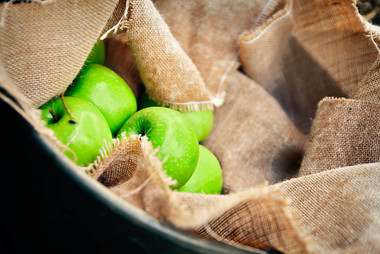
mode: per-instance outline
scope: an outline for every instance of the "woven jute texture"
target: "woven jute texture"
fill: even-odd
[[[107,53],[105,65],[114,70],[127,81],[138,98],[144,90],[162,105],[181,110],[201,110],[214,108],[215,120],[211,135],[202,143],[216,155],[222,165],[224,182],[222,195],[191,194],[174,191],[169,187],[174,181],[166,175],[151,143],[146,137],[122,137],[103,149],[101,156],[86,169],[90,177],[108,187],[113,193],[159,220],[201,236],[247,250],[273,249],[286,253],[380,253],[380,235],[380,29],[359,15],[355,0],[234,0],[157,0],[124,1],[52,1],[24,4],[1,4],[2,20],[0,44],[0,85],[19,101],[15,104],[2,93],[1,97],[11,103],[39,131],[56,144],[64,148],[38,119],[38,106],[63,92],[77,74],[96,40],[105,38]]]
[[[91,1],[32,1],[32,3],[7,4],[3,3],[0,7],[2,25],[0,29],[0,58],[9,76],[20,89],[23,94],[29,99],[33,106],[38,107],[50,99],[62,93],[74,79],[87,57],[92,47],[102,32],[116,7],[117,0],[108,0],[95,4]]]

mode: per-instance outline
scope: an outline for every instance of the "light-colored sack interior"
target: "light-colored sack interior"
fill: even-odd
[[[113,147],[105,147],[97,161],[87,169],[89,175],[108,187],[113,193],[158,219],[179,228],[244,249],[272,249],[288,253],[376,253],[380,251],[380,134],[380,74],[379,27],[371,24],[360,15],[354,0],[317,1],[295,0],[186,1],[182,0],[138,0],[122,1],[109,0],[105,1],[51,1],[0,5],[1,21],[0,34],[1,86],[18,99],[18,104],[8,100],[39,131],[60,147],[66,149],[39,120],[38,107],[65,91],[80,70],[94,43],[100,38],[106,38],[107,55],[105,64],[125,79],[138,97],[144,90],[160,104],[183,110],[200,110],[214,108],[215,120],[211,135],[202,143],[218,157],[223,169],[223,195],[189,194],[170,190],[171,179],[166,176],[149,140],[124,137],[114,141]]]

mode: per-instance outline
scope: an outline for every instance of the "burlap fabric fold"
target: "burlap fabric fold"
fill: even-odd
[[[64,91],[78,72],[93,44],[97,39],[106,37],[107,53],[106,65],[118,72],[131,86],[137,96],[145,89],[150,96],[164,105],[185,110],[197,110],[215,107],[215,121],[212,133],[203,143],[219,158],[223,169],[224,195],[207,195],[175,192],[168,187],[173,180],[166,176],[150,142],[144,138],[132,140],[125,136],[115,141],[113,147],[105,147],[97,161],[87,169],[90,176],[107,186],[117,195],[145,211],[151,216],[185,230],[247,250],[272,249],[288,253],[378,253],[380,249],[380,173],[380,109],[379,28],[362,18],[352,0],[321,1],[315,0],[263,1],[239,0],[197,1],[168,0],[142,1],[107,1],[97,4],[79,2],[92,11],[80,19],[74,14],[74,20],[85,27],[53,27],[29,45],[21,39],[32,24],[46,24],[41,18],[26,15],[25,7],[42,9],[44,17],[55,8],[63,8],[62,18],[69,16],[76,4],[61,6],[59,2],[7,5],[0,33],[12,35],[0,39],[2,68],[0,74],[0,84],[7,90],[19,96],[19,105],[13,104],[43,135],[52,135],[38,120],[36,107]],[[31,60],[24,63],[24,51]],[[49,44],[55,53],[48,55]],[[53,84],[57,89],[51,90],[47,84]],[[53,63],[46,55],[55,56]],[[34,58],[40,61],[31,65]],[[12,56],[20,57],[10,62]],[[43,65],[45,75],[40,74]]]
[[[95,5],[92,1],[30,1],[33,3],[23,3],[14,4],[10,2],[1,4],[0,9],[1,16],[0,39],[0,58],[8,75],[20,89],[23,94],[28,98],[33,106],[38,107],[65,91],[83,65],[93,45],[99,37],[115,9],[117,5],[118,0],[107,0]]]

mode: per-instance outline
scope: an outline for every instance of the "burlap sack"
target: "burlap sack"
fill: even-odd
[[[21,60],[5,62],[8,53],[0,56],[4,66],[1,77],[1,85],[19,98],[22,93],[26,98],[10,103],[32,122],[38,123],[35,107],[64,91],[83,63],[94,41],[102,35],[108,37],[106,65],[114,68],[130,83],[137,95],[143,83],[150,96],[165,105],[186,110],[204,109],[216,105],[214,129],[204,143],[221,161],[224,179],[224,195],[211,195],[180,193],[169,189],[172,180],[166,176],[151,144],[146,140],[122,138],[114,141],[114,147],[105,147],[101,157],[89,169],[89,174],[119,196],[160,220],[215,240],[248,250],[273,249],[288,253],[376,253],[380,251],[380,206],[379,171],[380,165],[379,126],[379,29],[361,18],[352,0],[326,1],[291,0],[287,1],[181,1],[159,0],[154,5],[148,0],[121,2],[115,10],[116,2],[101,22],[103,27],[94,28],[92,40],[81,49],[80,59],[65,62],[66,68],[72,67],[70,78],[58,79],[48,84],[62,84],[61,88],[56,90],[40,101],[31,96],[33,86],[29,84],[23,89],[20,83],[35,75],[11,73],[10,66],[24,65]],[[11,30],[7,14],[17,6],[8,5],[2,35]],[[14,37],[0,39],[2,49],[21,37],[16,32]],[[61,77],[62,66],[60,61],[55,67],[52,77]],[[34,124],[35,128],[46,135],[51,136],[43,125]],[[58,4],[53,3],[31,5],[45,10],[46,6]],[[42,84],[38,89],[39,93],[48,88]],[[113,32],[120,33],[113,38]],[[68,12],[72,6],[66,6]]]
[[[30,101],[33,106],[38,107],[45,103],[50,99],[64,92],[80,70],[92,47],[106,26],[108,20],[113,21],[111,15],[114,11],[118,1],[110,0],[95,4],[91,1],[31,1],[32,3],[20,3],[16,4],[4,3],[0,6],[1,19],[0,46],[0,59],[9,77],[21,91]]]

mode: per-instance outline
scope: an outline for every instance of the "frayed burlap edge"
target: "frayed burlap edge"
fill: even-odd
[[[301,229],[302,225],[298,225],[298,222],[289,206],[290,200],[284,196],[280,189],[270,188],[266,185],[227,195],[212,195],[188,193],[184,193],[171,190],[169,186],[174,183],[172,179],[166,175],[162,168],[162,163],[156,155],[158,148],[154,149],[151,143],[145,136],[141,142],[144,158],[133,176],[129,181],[109,189],[127,202],[136,206],[143,210],[156,219],[167,223],[183,230],[196,232],[196,230],[202,227],[207,228],[208,223],[217,219],[224,214],[248,201],[257,202],[260,200],[268,200],[279,205],[274,212],[281,212],[283,218],[287,218],[286,223],[291,230],[293,243],[284,247],[288,248],[294,244],[299,249],[306,250],[310,243],[307,236],[301,235]],[[242,249],[253,250],[255,246],[246,246],[236,242],[232,242],[227,239],[223,239],[217,234],[213,234],[212,230],[207,230],[212,239],[229,244]],[[188,196],[206,201],[205,204],[200,206],[193,202],[189,201]]]
[[[122,32],[126,29],[128,20],[129,4],[129,0],[120,0],[114,11],[114,16],[113,14],[108,22],[108,24],[116,24],[111,27],[105,27],[99,39],[100,40],[104,40],[104,39],[112,37]]]
[[[88,167],[87,172],[96,180],[108,187],[115,186],[129,180],[132,177],[140,162],[142,157],[141,145],[140,141],[142,136],[134,136],[126,137],[126,133],[124,132],[121,137],[114,138],[111,146],[106,143],[106,146],[100,151],[100,155],[94,163]]]
[[[199,72],[192,61],[184,51],[179,43],[174,37],[169,28],[151,1],[144,1],[144,4],[138,1],[130,0],[127,17],[127,21],[124,26],[128,43],[139,69],[142,80],[146,88],[146,93],[155,101],[160,105],[169,107],[176,110],[188,111],[211,110],[223,104],[224,98],[224,93],[219,93],[215,98],[211,99],[210,93],[207,89]],[[182,71],[174,74],[175,80],[170,76],[172,67],[163,73],[164,68],[159,65],[168,60],[173,61],[172,54],[164,61],[165,55],[157,60],[157,57],[153,60],[148,53],[142,53],[148,45],[144,44],[152,44],[149,48],[154,49],[159,52],[176,52],[176,68]],[[137,29],[135,26],[136,18],[142,26],[148,24],[144,24],[154,18],[158,33],[154,32],[154,38],[155,42],[160,41],[160,38],[167,38],[164,40],[171,42],[165,45],[165,50],[155,47],[151,42],[152,38],[142,38],[141,33],[141,26]],[[175,81],[180,74],[181,76],[181,82],[173,87],[170,91],[166,90],[163,94],[159,84],[166,83],[167,86]],[[149,37],[150,33],[145,30],[144,35]],[[185,87],[189,84],[193,89]],[[163,95],[173,99],[164,98]],[[180,98],[186,95],[186,99]],[[180,87],[181,93],[177,92]],[[185,68],[179,67],[184,65]],[[193,94],[189,93],[193,90]]]
[[[289,0],[284,7],[284,8],[275,13],[274,15],[270,17],[263,23],[258,27],[252,30],[247,31],[241,34],[239,40],[240,38],[240,43],[244,44],[253,42],[260,38],[262,34],[263,34],[268,30],[275,24],[279,22],[284,18],[289,16],[291,14],[292,8],[293,0]]]

